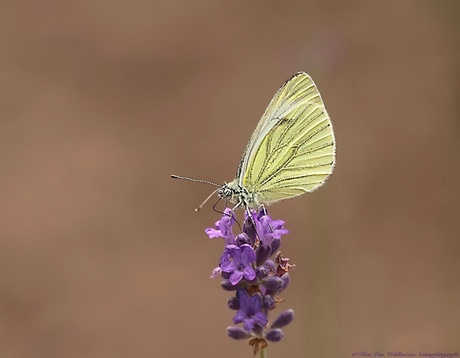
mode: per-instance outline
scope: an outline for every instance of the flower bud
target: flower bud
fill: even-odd
[[[255,271],[256,273],[256,277],[260,279],[262,279],[268,276],[268,270],[263,266],[258,266],[260,267],[256,267]]]
[[[238,235],[237,234],[236,241],[236,245],[239,246],[246,244],[252,245],[251,244],[250,239],[246,233],[242,233]]]
[[[276,272],[276,268],[275,264],[272,260],[268,260],[264,263],[264,267],[266,267],[269,271],[270,272],[274,272],[274,273]]]
[[[271,244],[271,251],[270,256],[276,253],[280,247],[281,245],[281,240],[279,239],[274,239]]]
[[[284,334],[282,330],[280,329],[271,329],[266,333],[265,337],[267,341],[276,342],[278,342],[283,338]]]
[[[294,318],[294,310],[290,309],[279,314],[279,315],[271,325],[270,328],[272,329],[281,328],[291,323]]]
[[[284,291],[288,286],[290,282],[290,278],[289,273],[286,272],[286,273],[281,276],[281,278],[283,282],[283,286],[281,291]]]
[[[248,339],[251,336],[250,333],[239,327],[231,326],[229,327],[227,327],[227,335],[231,338],[235,339],[236,340]]]
[[[235,285],[233,285],[230,281],[226,280],[224,281],[222,281],[221,284],[222,289],[226,290],[227,291],[235,291],[239,289],[243,288],[247,286],[247,282],[244,280],[243,280],[239,282]]]
[[[231,274],[232,273],[228,272],[221,271],[220,273],[222,278],[226,279],[227,281],[230,278]]]
[[[262,304],[264,308],[264,309],[268,310],[272,310],[276,306],[276,302],[274,298],[272,296],[268,295],[264,295],[263,297]]]
[[[248,236],[253,246],[256,241],[257,237],[256,230],[253,223],[250,218],[248,218],[244,221],[243,226],[243,232]]]
[[[230,308],[232,310],[239,310],[240,308],[240,304],[239,300],[237,296],[233,296],[228,299],[227,304],[228,308]]]
[[[262,280],[262,285],[266,287],[268,291],[270,291],[275,293],[279,292],[282,288],[283,287],[283,283],[282,279],[276,276],[271,276],[273,277],[268,277]]]
[[[260,266],[264,264],[270,256],[271,250],[270,246],[267,246],[261,245],[257,248],[256,257],[256,266]]]

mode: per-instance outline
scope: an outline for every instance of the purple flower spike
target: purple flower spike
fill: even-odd
[[[241,308],[236,314],[233,318],[233,322],[236,324],[243,322],[243,326],[246,331],[251,331],[256,323],[263,328],[268,322],[268,317],[261,311],[262,307],[262,299],[259,293],[249,296],[246,290],[239,290],[237,294],[239,298]]]
[[[250,281],[256,277],[255,269],[250,265],[256,260],[256,255],[253,249],[250,245],[244,244],[239,247],[235,245],[227,245],[220,261],[221,270],[227,273],[231,273],[229,280],[234,286],[244,278]]]
[[[223,279],[221,286],[226,292],[232,292],[232,296],[227,300],[227,307],[234,311],[233,322],[236,326],[241,323],[242,327],[231,326],[227,328],[227,335],[236,340],[247,340],[252,349],[254,354],[266,348],[269,342],[279,342],[284,336],[282,328],[292,322],[294,315],[293,310],[284,311],[273,322],[269,322],[268,316],[283,300],[279,297],[279,293],[286,289],[290,281],[289,271],[294,267],[287,257],[283,257],[279,250],[281,243],[281,237],[289,232],[284,226],[284,221],[271,219],[267,214],[264,208],[260,210],[245,210],[243,226],[238,225],[241,231],[233,233],[233,225],[237,223],[235,213],[230,209],[226,209],[220,219],[215,224],[215,228],[207,228],[205,231],[209,238],[223,238],[226,244],[218,265],[212,273],[212,278],[220,275]]]
[[[223,237],[227,244],[231,245],[235,244],[235,237],[232,230],[232,226],[235,222],[235,215],[231,209],[228,208],[224,210],[224,213],[221,219],[215,223],[215,228],[206,228],[205,233],[211,238]]]

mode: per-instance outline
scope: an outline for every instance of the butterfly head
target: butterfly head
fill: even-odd
[[[244,187],[240,186],[237,179],[236,179],[229,183],[224,183],[223,185],[219,185],[215,183],[209,181],[196,179],[175,175],[171,175],[171,178],[177,179],[181,179],[190,181],[209,184],[214,186],[218,188],[210,194],[194,211],[199,211],[208,200],[216,193],[220,199],[226,200],[236,204],[235,208],[242,206],[247,207],[253,202],[253,198]]]
[[[235,194],[233,189],[229,187],[227,183],[225,183],[225,184],[219,187],[217,191],[217,194],[220,199],[228,200],[232,200],[231,199],[234,195]]]
[[[221,199],[227,200],[231,202],[236,203],[238,202],[241,195],[241,190],[239,186],[234,181],[230,183],[225,183],[221,186],[218,188],[217,193],[218,197]]]

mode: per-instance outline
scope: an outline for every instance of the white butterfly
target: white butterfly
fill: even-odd
[[[309,75],[303,72],[298,72],[285,82],[275,95],[258,124],[248,143],[244,152],[234,180],[221,186],[207,181],[197,180],[174,175],[170,177],[208,183],[218,186],[217,190],[210,195],[197,210],[216,192],[221,199],[228,200],[235,204],[234,209],[241,207],[248,209],[255,208],[310,192],[322,186],[333,170],[335,163],[335,140],[331,122],[315,84]]]

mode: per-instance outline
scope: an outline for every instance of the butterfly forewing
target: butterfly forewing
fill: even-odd
[[[243,174],[246,170],[250,158],[264,137],[275,123],[294,107],[302,100],[310,102],[314,102],[323,103],[314,83],[306,73],[302,72],[298,72],[285,82],[277,92],[269,104],[252,135],[243,154],[236,176],[239,180],[241,186],[243,183]]]
[[[297,73],[280,88],[273,98],[254,132],[243,156],[238,173],[239,183],[250,192],[257,193],[259,204],[266,204],[299,195],[313,190],[322,185],[332,172],[335,161],[335,141],[331,123],[317,88],[309,76],[304,73]]]

